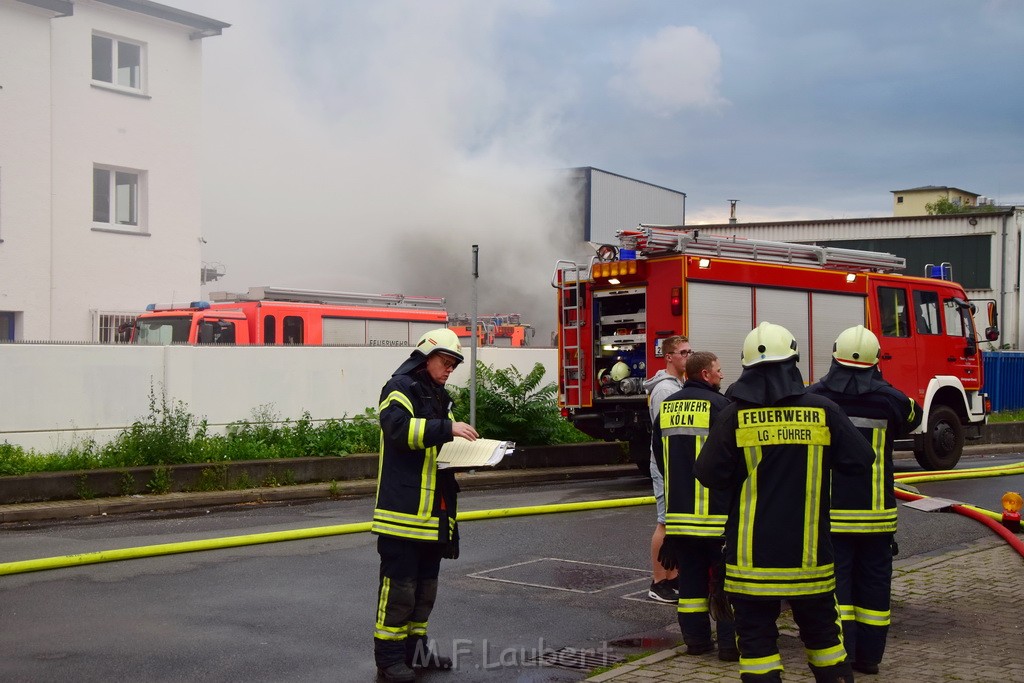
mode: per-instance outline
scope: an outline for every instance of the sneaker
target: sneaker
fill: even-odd
[[[656,583],[652,582],[649,589],[648,594],[649,599],[660,602],[670,604],[674,604],[678,603],[678,593],[671,580],[666,579]]]

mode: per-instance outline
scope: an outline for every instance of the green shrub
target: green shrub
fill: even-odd
[[[477,430],[483,437],[514,441],[521,446],[575,443],[589,441],[588,437],[577,430],[562,417],[556,402],[557,388],[554,383],[540,384],[546,370],[541,363],[536,363],[531,371],[525,376],[516,368],[495,369],[477,361],[476,422]],[[468,422],[470,397],[468,383],[466,387],[455,388],[452,392],[456,400],[455,417]]]

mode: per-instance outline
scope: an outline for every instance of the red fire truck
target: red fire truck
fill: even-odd
[[[841,330],[860,323],[877,333],[882,349],[880,368],[885,378],[923,406],[924,423],[912,442],[916,459],[926,469],[949,469],[960,459],[965,438],[978,438],[988,412],[973,316],[975,309],[960,285],[952,281],[948,264],[928,268],[932,277],[914,277],[894,273],[905,267],[905,259],[886,253],[705,235],[693,228],[642,225],[634,230],[618,230],[619,246],[603,245],[589,265],[559,260],[551,282],[558,290],[559,401],[565,415],[581,430],[596,438],[629,441],[640,469],[647,468],[650,422],[642,381],[663,366],[661,341],[671,335],[687,335],[694,350],[710,350],[719,357],[728,384],[739,376],[742,343],[748,331],[764,320],[786,326],[801,345],[799,365],[806,383],[818,381],[830,367],[833,342]],[[994,304],[990,302],[987,339],[998,338]]]
[[[522,323],[520,314],[514,313],[480,315],[477,319],[477,337],[479,346],[513,347],[515,348],[528,346],[535,333],[535,329],[531,325]],[[455,314],[449,320],[449,326],[459,337],[469,339],[472,335],[471,315]]]
[[[406,296],[398,294],[370,294],[270,287],[253,287],[244,294],[211,292],[211,301],[197,301],[186,304],[150,304],[136,320],[131,332],[131,343],[152,345],[181,344],[395,346],[413,346],[424,332],[448,324],[444,298]]]

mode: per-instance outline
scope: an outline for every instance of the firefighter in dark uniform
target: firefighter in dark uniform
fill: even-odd
[[[763,322],[746,336],[742,352],[743,372],[726,394],[734,401],[720,412],[695,463],[695,476],[705,487],[729,491],[733,498],[726,525],[726,588],[734,610],[742,681],[781,681],[782,663],[777,644],[777,623],[783,598],[789,602],[816,682],[853,681],[853,672],[844,650],[836,597],[833,552],[829,535],[830,469],[856,475],[866,475],[874,458],[871,447],[833,401],[807,392],[797,363],[799,358],[795,337],[781,326]]]
[[[373,652],[380,677],[388,681],[415,681],[414,669],[451,669],[451,658],[440,656],[427,640],[427,622],[435,600],[441,558],[458,558],[458,533],[456,515],[458,485],[452,472],[438,469],[436,458],[440,446],[458,436],[474,441],[478,435],[471,425],[453,420],[451,399],[444,387],[451,372],[464,359],[457,335],[444,327],[425,333],[408,359],[394,373],[382,390],[378,407],[382,432],[376,501],[371,530],[378,535],[377,546],[381,561]]]
[[[696,482],[693,472],[694,463],[718,414],[730,402],[720,392],[722,377],[720,363],[714,353],[697,351],[688,356],[685,368],[687,378],[682,389],[668,396],[660,405],[660,418],[654,425],[655,462],[664,477],[666,508],[666,536],[659,553],[659,560],[667,570],[678,568],[678,620],[688,655],[699,655],[714,651],[709,615],[709,576],[724,571],[723,549],[725,524],[729,507],[729,497],[723,490],[713,492]],[[720,660],[727,661],[739,660],[732,617],[716,610],[716,627]]]
[[[873,447],[875,456],[870,476],[849,476],[843,473],[834,474],[832,482],[831,530],[835,555],[837,591],[846,648],[855,671],[876,674],[883,655],[890,619],[890,596],[894,539],[897,523],[892,452],[894,440],[906,436],[921,423],[921,411],[917,403],[884,380],[878,368],[880,345],[876,335],[859,324],[842,332],[835,341],[831,369],[809,391],[831,399],[840,406]]]

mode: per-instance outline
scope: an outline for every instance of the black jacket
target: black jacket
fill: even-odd
[[[893,445],[895,439],[904,437],[921,423],[921,411],[916,402],[886,382],[876,368],[850,368],[833,361],[829,373],[819,382],[810,387],[809,391],[828,398],[838,404],[872,446],[876,456],[868,476],[853,476],[840,472],[833,473],[831,524],[832,533],[895,533],[897,526],[897,508],[893,488],[894,484]]]
[[[382,432],[376,501],[371,532],[415,541],[446,542],[457,537],[456,519],[458,486],[452,471],[438,470],[436,458],[441,445],[452,440],[452,401],[444,387],[433,382],[425,370],[425,359],[414,354],[396,372],[383,388],[380,396],[379,411]]]
[[[753,389],[753,393],[731,392],[736,402],[722,409],[694,466],[697,479],[708,488],[728,491],[733,496],[726,526],[726,591],[750,598],[774,599],[818,595],[835,589],[834,558],[829,532],[830,470],[842,471],[854,475],[867,474],[874,457],[870,446],[833,401],[804,391],[788,381],[779,386],[770,386],[775,378],[750,377],[739,388]],[[742,397],[756,397],[759,389],[762,397],[779,396],[776,402],[752,403]],[[748,367],[742,375],[755,375],[758,370]]]
[[[705,440],[720,411],[731,403],[720,392],[701,380],[687,380],[682,389],[666,398],[660,405],[659,419],[654,425],[655,461],[664,478],[666,506],[666,534],[711,538],[723,536],[729,505],[729,495],[724,491],[711,491],[696,481],[693,472],[694,464]]]

